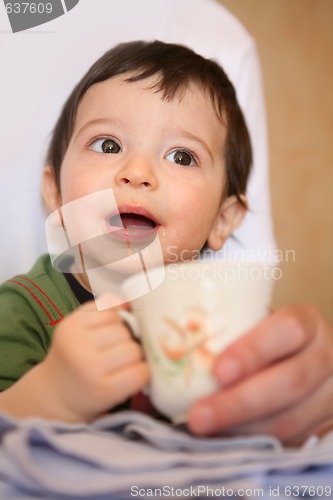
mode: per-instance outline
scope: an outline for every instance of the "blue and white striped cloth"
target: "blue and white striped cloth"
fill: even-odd
[[[0,413],[0,500],[42,499],[81,499],[112,500],[138,498],[224,498],[228,497],[248,499],[298,498],[333,499],[333,432],[320,439],[312,437],[300,448],[284,448],[276,438],[265,436],[238,438],[196,438],[183,429],[164,424],[138,412],[129,411],[103,417],[88,425],[72,425],[35,419],[19,421]]]

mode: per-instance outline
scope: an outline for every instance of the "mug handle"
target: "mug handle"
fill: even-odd
[[[118,309],[117,311],[119,315],[120,315],[122,319],[128,327],[135,338],[139,340],[140,338],[139,329],[137,321],[133,313],[124,309]]]
[[[134,338],[140,340],[140,336],[138,324],[134,314],[128,311],[123,309],[118,309],[120,310],[116,310],[130,330]],[[147,396],[150,394],[150,391],[148,386],[147,386],[141,391]]]

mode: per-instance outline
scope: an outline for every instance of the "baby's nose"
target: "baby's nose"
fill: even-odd
[[[143,187],[149,189],[154,189],[157,185],[157,178],[155,172],[154,167],[149,160],[142,158],[133,158],[124,165],[124,166],[118,173],[116,180],[117,184],[128,185],[136,188]]]

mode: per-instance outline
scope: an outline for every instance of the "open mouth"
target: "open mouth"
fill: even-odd
[[[137,249],[139,244],[146,245],[150,244],[156,238],[159,224],[151,218],[149,213],[144,210],[140,210],[145,214],[131,212],[131,210],[126,208],[122,210],[119,208],[120,213],[110,215],[106,220],[107,229],[111,237],[128,246],[133,244]]]
[[[151,219],[145,216],[133,213],[123,213],[121,214],[117,214],[113,216],[108,219],[108,223],[113,227],[125,228],[130,230],[132,229],[147,230],[156,228],[156,223]]]

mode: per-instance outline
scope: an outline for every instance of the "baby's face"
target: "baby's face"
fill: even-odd
[[[88,90],[79,106],[72,137],[62,165],[60,182],[61,188],[60,201],[62,205],[90,194],[112,188],[121,218],[121,223],[108,206],[100,206],[95,215],[95,231],[99,224],[103,234],[106,226],[111,233],[122,225],[140,240],[140,232],[150,227],[157,231],[162,249],[164,262],[176,261],[175,255],[188,258],[200,249],[216,229],[217,220],[221,219],[220,210],[226,177],[223,154],[226,131],[216,115],[209,98],[194,86],[186,91],[180,101],[177,97],[171,101],[162,100],[161,93],[148,90],[157,80],[153,78],[127,84],[122,76],[118,76],[93,86]]]

